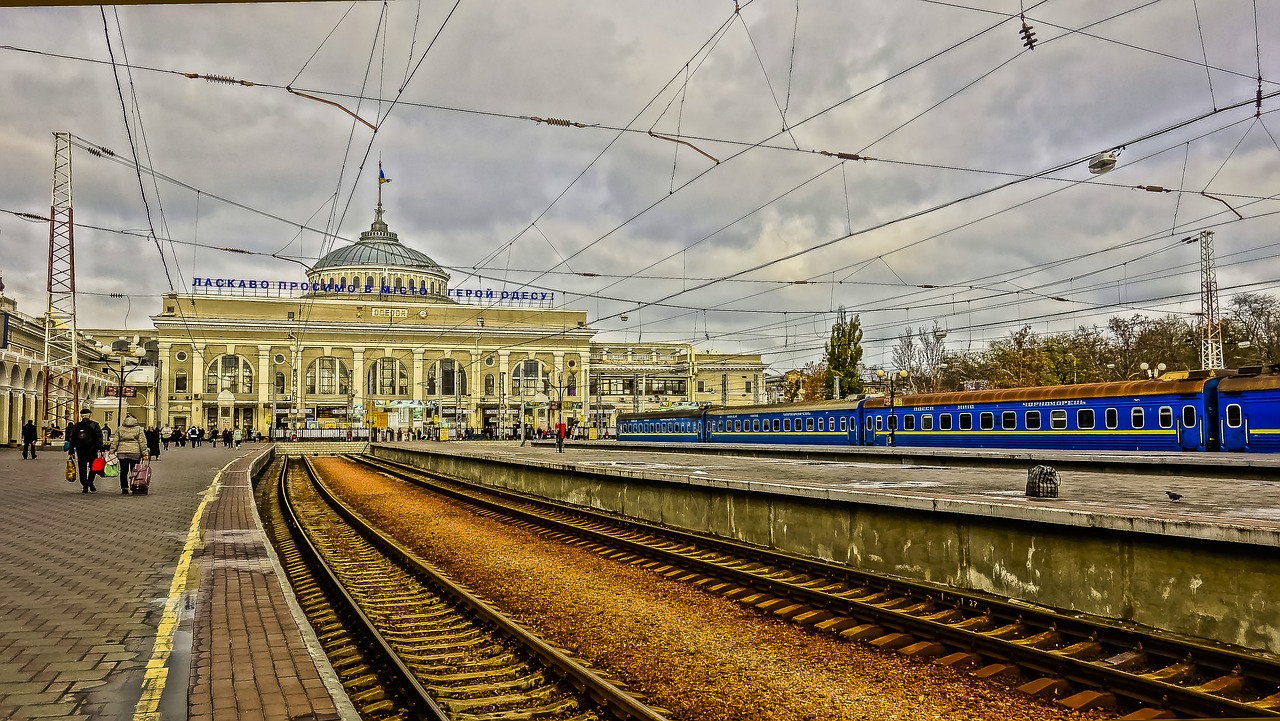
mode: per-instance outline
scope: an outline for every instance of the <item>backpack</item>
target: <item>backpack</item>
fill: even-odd
[[[94,445],[95,441],[92,431],[92,427],[90,422],[77,424],[75,435],[75,441],[74,445],[78,447],[85,447]]]

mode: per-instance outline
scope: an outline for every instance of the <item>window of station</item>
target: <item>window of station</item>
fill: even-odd
[[[1027,411],[1024,415],[1024,422],[1027,430],[1040,430],[1042,421],[1040,411]]]
[[[1190,405],[1185,405],[1182,410],[1182,426],[1189,429],[1196,427],[1196,410],[1194,406]]]
[[[1065,409],[1058,409],[1053,411],[1052,409],[1050,419],[1051,429],[1056,430],[1062,430],[1067,428],[1067,413]]]
[[[961,413],[959,416],[959,430],[966,431],[972,430],[972,413]]]
[[[1116,429],[1118,426],[1118,411],[1114,408],[1107,408],[1104,413],[1104,420],[1107,429]]]
[[[1001,418],[1001,427],[1005,430],[1015,430],[1017,426],[1015,411],[1003,411]]]
[[[921,431],[933,431],[933,418],[932,414],[922,414],[920,420]]]
[[[980,430],[987,431],[994,429],[994,412],[982,412],[979,414],[980,426]]]
[[[805,430],[812,432],[814,429],[814,419],[811,417],[806,418],[806,426]]]
[[[949,413],[939,415],[939,430],[944,431],[950,431],[953,427],[953,416]]]
[[[1133,408],[1131,412],[1131,423],[1133,429],[1143,429],[1145,424],[1144,419],[1144,408]]]
[[[1094,428],[1095,424],[1095,414],[1093,409],[1077,409],[1077,428],[1083,430],[1089,430]]]
[[[903,416],[903,430],[907,431],[911,431],[915,430],[915,416],[912,414],[907,414]]]
[[[1229,404],[1226,409],[1226,422],[1228,427],[1237,428],[1242,425],[1242,407],[1238,404]]]
[[[1169,429],[1173,427],[1173,411],[1171,407],[1165,406],[1159,409],[1158,419],[1160,428],[1163,429]]]

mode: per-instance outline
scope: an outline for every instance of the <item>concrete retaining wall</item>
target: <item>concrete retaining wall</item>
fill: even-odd
[[[374,445],[372,455],[492,486],[533,494],[698,533],[705,533],[805,556],[843,563],[858,569],[1000,595],[1280,654],[1280,554],[1274,546],[1055,523],[988,515],[999,507],[983,505],[984,512],[953,512],[941,501],[934,508],[896,507],[883,493],[873,505],[844,493],[755,484],[749,489],[722,482],[683,477],[578,468],[568,463],[519,464],[498,458],[478,458]]]

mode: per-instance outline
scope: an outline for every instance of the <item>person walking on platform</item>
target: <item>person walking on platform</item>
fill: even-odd
[[[102,428],[90,418],[91,411],[86,408],[80,410],[80,420],[67,428],[67,439],[69,443],[69,456],[77,462],[78,476],[82,486],[82,493],[97,492],[94,482],[96,472],[92,470],[92,463],[98,456],[102,448],[103,440]]]
[[[123,424],[117,433],[112,448],[120,463],[120,480],[122,495],[129,495],[129,474],[147,453],[147,448],[144,429],[132,415],[126,415]]]
[[[562,453],[564,452],[564,444],[566,433],[566,425],[562,422],[557,424],[556,429],[556,440],[557,452]]]
[[[180,447],[185,447],[187,438],[185,431],[179,428],[174,428],[171,442]]]
[[[233,433],[229,427],[224,427],[222,434],[222,439],[225,448],[231,448],[232,441],[233,437]]]
[[[215,429],[210,432],[209,437],[211,444],[211,448],[216,448],[218,444],[220,438],[220,434]]]
[[[148,454],[152,459],[157,460],[160,458],[160,451],[161,433],[152,426],[149,425],[144,432]]]
[[[168,451],[170,441],[173,436],[173,428],[168,425],[165,425],[160,429],[159,434],[160,440],[164,451]]]
[[[192,425],[187,432],[187,437],[191,444],[192,449],[193,448],[199,447],[199,440],[200,436],[199,429]]]
[[[239,427],[232,433],[232,439],[234,442],[236,450],[240,449],[242,442],[244,438],[243,432]]]
[[[38,431],[33,420],[29,420],[22,426],[22,456],[24,460],[27,459],[29,450],[31,459],[36,459],[36,443],[38,439]]]

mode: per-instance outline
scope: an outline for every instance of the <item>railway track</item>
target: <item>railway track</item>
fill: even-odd
[[[453,721],[493,721],[535,719],[550,721],[663,721],[662,711],[648,706],[561,651],[539,640],[387,537],[370,528],[325,489],[306,460],[290,459],[280,475],[277,494],[282,524],[272,524],[273,537],[290,536],[293,546],[278,546],[299,597],[345,686],[364,718],[449,719]],[[315,580],[294,577],[294,565],[323,570]]]
[[[485,515],[498,516],[600,554],[730,597],[794,623],[912,656],[933,657],[940,663],[971,671],[976,677],[1006,680],[1030,695],[1056,698],[1060,704],[1078,710],[1104,708],[1131,719],[1178,718],[1264,718],[1280,716],[1280,666],[1274,659],[1092,618],[951,589],[859,572],[843,566],[776,553],[757,547],[685,533],[453,479],[365,456],[354,459],[385,475],[431,488]]]

